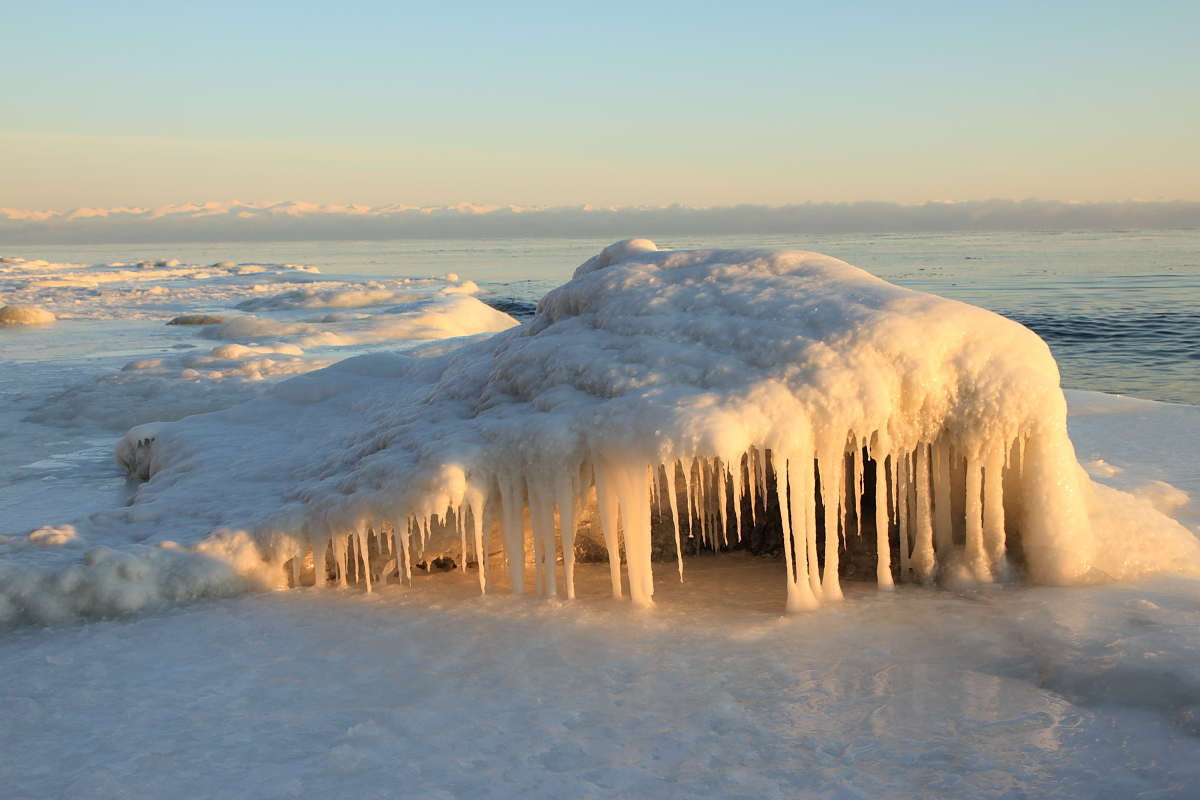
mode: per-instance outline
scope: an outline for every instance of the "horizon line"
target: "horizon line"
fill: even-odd
[[[807,202],[776,206],[753,204],[699,207],[680,204],[647,206],[524,206],[463,203],[441,206],[389,205],[381,206],[320,204],[297,200],[242,203],[236,200],[139,207],[79,207],[66,212],[21,210],[0,207],[0,245],[121,244],[334,240],[517,238],[581,238],[634,235],[697,235],[862,233],[979,232],[1053,230],[1200,229],[1200,200],[1153,200],[1085,201],[995,198],[986,200]]]

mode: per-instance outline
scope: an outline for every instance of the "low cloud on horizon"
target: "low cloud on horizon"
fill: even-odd
[[[0,208],[0,245],[110,244],[556,237],[604,237],[755,234],[890,233],[972,231],[1183,229],[1200,227],[1200,200],[1087,202],[995,200],[906,204],[882,202],[810,203],[781,206],[745,205],[703,208],[681,206],[597,208],[584,206],[535,208],[461,205],[431,208],[315,205],[301,202],[260,203],[218,202],[156,208],[82,209],[64,213],[20,211]]]

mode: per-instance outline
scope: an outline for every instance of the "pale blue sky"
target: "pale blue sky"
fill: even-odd
[[[10,78],[0,85],[0,207],[63,209],[84,205],[146,205],[235,198],[247,201],[294,199],[333,203],[664,204],[718,205],[815,201],[1043,198],[1088,200],[1200,198],[1200,2],[815,3],[270,3],[0,2],[0,45]]]

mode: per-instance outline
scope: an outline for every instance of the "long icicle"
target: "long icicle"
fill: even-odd
[[[556,493],[556,502],[560,535],[562,545],[564,566],[564,579],[567,599],[575,599],[574,568],[575,561],[574,546],[576,527],[576,509],[578,493],[577,477],[571,476],[564,479],[560,479]]]
[[[712,460],[713,478],[717,508],[717,516],[720,527],[720,541],[728,548],[729,544],[727,514],[727,486],[725,474],[725,463],[718,457]]]
[[[993,445],[986,451],[983,480],[983,540],[989,568],[994,576],[1002,576],[1005,570],[1005,515],[1003,501],[1004,446]]]
[[[501,493],[501,527],[513,595],[523,595],[525,591],[525,555],[523,478],[519,475],[501,475],[499,480]]]
[[[804,451],[800,473],[800,491],[805,511],[805,535],[809,575],[810,590],[819,601],[823,595],[817,547],[816,471],[817,467],[817,460],[814,452],[809,448]]]
[[[684,567],[681,545],[681,522],[678,511],[678,504],[676,470],[681,468],[678,461],[672,461],[665,471],[667,476],[666,481],[674,529],[678,571],[681,583],[683,579]]]
[[[800,540],[796,533],[804,530],[804,509],[793,501],[794,492],[792,487],[790,466],[795,460],[784,454],[779,454],[779,465],[775,468],[777,499],[780,507],[783,526],[785,557],[788,579],[787,611],[792,612],[813,610],[819,605],[811,591],[807,572],[806,543]]]
[[[900,554],[900,573],[901,581],[908,581],[911,564],[911,541],[909,531],[909,494],[910,486],[909,453],[892,453],[894,506],[896,513]]]
[[[625,545],[626,559],[631,598],[637,604],[643,606],[653,605],[653,580],[652,576],[649,503],[650,498],[649,465],[622,467],[606,467],[617,494]]]
[[[874,454],[875,468],[875,513],[877,564],[877,585],[880,590],[888,591],[894,588],[891,566],[890,525],[888,510],[888,444],[885,432],[881,431],[877,435],[877,449]]]
[[[949,556],[953,545],[953,528],[951,506],[950,448],[944,431],[932,443],[933,519],[933,527],[935,539],[935,549],[942,560]]]
[[[597,458],[593,463],[594,482],[596,487],[598,512],[604,541],[609,557],[610,574],[614,598],[622,598],[620,545],[618,537],[618,520],[619,506],[616,492],[607,467]]]
[[[918,445],[914,471],[914,481],[916,497],[916,541],[912,557],[912,565],[918,579],[923,583],[929,582],[933,577],[936,561],[934,552],[932,514],[930,500],[930,480],[929,445],[923,442]]]
[[[966,538],[965,555],[973,576],[979,581],[990,581],[991,575],[984,546],[983,524],[982,475],[983,468],[978,458],[966,460]]]
[[[839,520],[844,492],[845,457],[842,448],[822,454],[820,461],[822,500],[824,507],[825,537],[825,559],[822,583],[822,597],[828,601],[838,601],[843,597],[838,574],[839,566]]]

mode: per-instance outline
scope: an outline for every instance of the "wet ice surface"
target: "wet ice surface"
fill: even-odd
[[[690,797],[1186,797],[1200,782],[1200,667],[1200,583],[1170,576],[1116,587],[1073,589],[1006,587],[964,595],[906,587],[891,595],[851,585],[844,603],[799,617],[783,617],[779,563],[722,555],[691,560],[687,584],[663,584],[658,609],[644,613],[608,598],[605,565],[582,566],[577,603],[478,595],[472,577],[448,572],[418,579],[415,588],[388,587],[379,594],[306,590],[187,607],[159,615],[43,631],[23,629],[0,639],[5,753],[0,778],[6,797]]]

